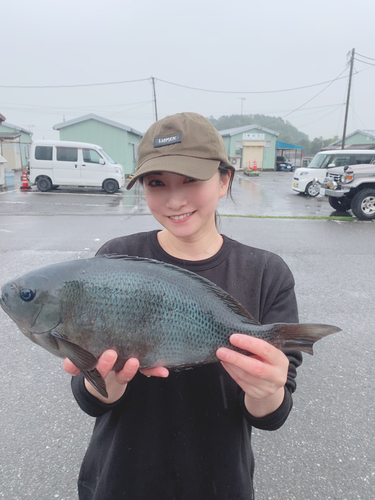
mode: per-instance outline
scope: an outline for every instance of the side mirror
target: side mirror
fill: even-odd
[[[99,164],[104,165],[105,165],[105,163],[104,159],[100,158],[99,160]]]
[[[335,164],[334,163],[330,163],[328,166],[328,168],[336,167],[335,166]]]

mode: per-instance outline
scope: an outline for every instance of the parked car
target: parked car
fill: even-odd
[[[29,182],[36,185],[39,190],[44,192],[53,189],[57,189],[60,185],[67,186],[77,186],[100,187],[110,194],[114,193],[125,184],[125,178],[122,166],[118,164],[98,145],[87,143],[64,141],[35,141],[32,145],[28,173]]]
[[[321,184],[328,174],[330,169],[334,167],[343,167],[348,165],[369,164],[375,157],[375,151],[369,150],[330,150],[328,151],[322,151],[316,154],[308,166],[296,169],[293,178],[292,189],[300,193],[313,197],[319,195],[319,185],[313,181],[316,179]]]
[[[329,204],[336,210],[345,211],[351,209],[354,215],[361,220],[375,220],[375,162],[370,164],[364,164],[332,168],[324,180],[320,185],[320,194],[328,197]]]
[[[276,170],[279,171],[288,171],[293,172],[294,170],[294,166],[283,156],[277,156],[276,161]]]

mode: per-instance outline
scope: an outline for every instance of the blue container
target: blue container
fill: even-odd
[[[15,181],[15,174],[13,169],[5,169],[4,172],[5,183],[7,187],[14,187]]]

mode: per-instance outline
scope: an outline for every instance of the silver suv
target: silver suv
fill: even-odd
[[[375,164],[374,160],[369,164],[363,164],[331,168],[324,181],[320,185],[320,194],[328,196],[328,200],[332,208],[336,210],[345,211],[351,209],[354,215],[361,220],[371,220],[375,219]]]

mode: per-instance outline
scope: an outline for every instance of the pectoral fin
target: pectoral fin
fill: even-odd
[[[106,385],[104,380],[98,371],[98,370],[94,369],[90,371],[82,371],[82,372],[85,377],[90,383],[103,397],[108,398],[108,394],[106,390]]]
[[[76,367],[80,369],[85,377],[91,384],[103,397],[108,398],[108,394],[106,390],[106,385],[104,380],[100,374],[95,368],[99,360],[91,353],[77,344],[74,343],[66,339],[56,332],[52,331],[51,333],[58,347],[59,351],[63,356],[68,358]]]
[[[55,340],[60,352],[63,356],[68,358],[74,365],[82,371],[90,371],[94,369],[98,363],[98,359],[91,353],[77,344],[66,339],[56,332],[52,330],[51,334]]]

